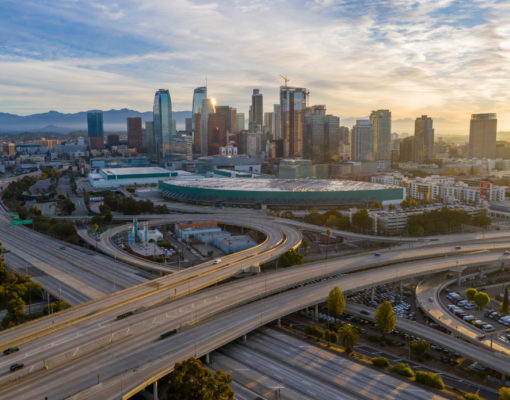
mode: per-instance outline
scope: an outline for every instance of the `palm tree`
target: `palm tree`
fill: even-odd
[[[345,324],[339,329],[340,341],[345,350],[347,354],[351,354],[355,345],[358,341],[359,337],[359,333],[358,328],[350,324]]]

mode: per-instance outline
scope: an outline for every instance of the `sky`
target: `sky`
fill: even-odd
[[[248,112],[252,88],[260,88],[264,96],[264,111],[272,111],[272,105],[278,102],[279,86],[283,84],[280,74],[289,76],[289,85],[310,89],[310,104],[326,104],[328,112],[346,119],[367,117],[373,109],[391,109],[393,121],[411,121],[425,113],[434,119],[436,134],[467,134],[471,113],[494,112],[498,113],[498,130],[510,130],[510,2],[506,0],[271,0],[125,0],[121,1],[47,0],[0,0],[0,111],[24,115],[52,110],[72,112],[94,109],[130,108],[141,111],[151,110],[155,89],[166,88],[170,90],[174,110],[190,110],[193,88],[207,83],[209,96],[217,98],[217,104],[237,107],[240,112]]]

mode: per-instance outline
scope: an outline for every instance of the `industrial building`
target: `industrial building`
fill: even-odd
[[[180,201],[199,203],[252,206],[293,207],[326,207],[344,205],[358,205],[373,201],[377,201],[383,204],[398,204],[405,199],[405,188],[362,182],[338,180],[304,179],[252,179],[237,178],[233,179],[215,178],[200,179],[174,180],[159,181],[158,185],[163,196]]]
[[[157,167],[139,167],[137,168],[110,168],[100,169],[98,173],[90,173],[88,177],[91,185],[98,188],[110,188],[122,186],[136,185],[156,184],[160,180],[171,178],[171,171]]]

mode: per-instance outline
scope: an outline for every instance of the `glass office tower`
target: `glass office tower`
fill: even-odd
[[[102,111],[90,111],[87,113],[88,133],[89,141],[89,145],[91,149],[104,149],[104,138],[103,119],[103,115]]]
[[[156,153],[156,159],[158,163],[163,162],[166,154],[170,152],[171,142],[171,138],[175,133],[173,129],[172,112],[172,107],[170,94],[167,89],[159,89],[155,94],[153,110],[154,132],[154,138]]]
[[[196,130],[195,129],[195,125],[194,116],[195,114],[199,114],[201,113],[202,101],[207,98],[207,87],[199,87],[194,89],[192,105],[192,131]]]

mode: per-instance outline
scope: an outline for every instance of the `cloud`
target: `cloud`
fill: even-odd
[[[31,1],[23,8],[15,2],[7,0],[0,5],[0,66],[2,73],[0,105],[2,111],[18,112],[43,111],[50,108],[69,111],[91,108],[131,107],[143,110],[151,109],[153,91],[160,87],[170,88],[175,109],[189,109],[193,87],[203,84],[207,76],[210,92],[220,103],[235,106],[242,111],[247,112],[252,88],[259,87],[265,95],[265,108],[269,110],[278,99],[279,73],[289,75],[291,85],[307,87],[311,93],[311,104],[327,104],[329,112],[342,116],[366,115],[374,108],[391,108],[394,118],[413,118],[424,113],[458,123],[459,131],[465,131],[471,113],[487,111],[498,112],[501,129],[510,129],[510,115],[507,110],[510,94],[510,29],[506,23],[510,13],[510,6],[505,1],[401,0],[298,0],[216,0],[155,0],[111,2],[99,1]],[[28,101],[24,96],[30,87],[33,94]]]

